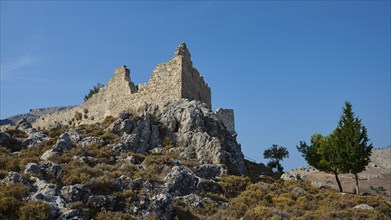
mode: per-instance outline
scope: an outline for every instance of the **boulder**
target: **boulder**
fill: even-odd
[[[29,174],[37,177],[41,179],[44,177],[43,172],[42,174],[41,168],[38,164],[34,163],[28,163],[25,167],[24,174]]]
[[[69,129],[66,133],[68,134],[70,138],[72,143],[75,144],[81,139],[81,137],[79,133],[74,129]]]
[[[41,161],[39,167],[41,168],[43,175],[45,179],[50,179],[59,177],[61,171],[61,167],[60,165],[50,161]]]
[[[90,145],[99,144],[104,145],[105,143],[102,138],[98,137],[86,137],[84,138],[78,142],[79,145],[84,148],[85,147]]]
[[[51,207],[52,209],[51,215],[54,216],[58,216],[61,210],[65,209],[65,208],[67,204],[66,202],[61,196],[59,188],[56,184],[51,184],[37,178],[32,177],[33,180],[35,180],[34,186],[36,187],[37,191],[30,196],[31,201],[39,201],[39,200],[47,202]]]
[[[174,166],[171,170],[164,178],[164,182],[165,182],[164,186],[167,192],[174,196],[181,196],[190,194],[195,192],[196,189],[200,179],[187,167],[183,166]]]
[[[201,166],[195,168],[195,173],[200,177],[208,179],[213,179],[217,176],[219,176],[226,173],[226,169],[224,165],[203,164],[202,164]]]
[[[44,161],[48,161],[52,156],[61,154],[58,150],[52,149],[46,151],[41,155],[40,159]]]
[[[30,182],[30,181],[18,173],[16,172],[9,172],[5,178],[2,182],[6,184],[8,183],[15,184],[20,183],[24,185],[31,191],[35,190],[34,189],[34,187]]]
[[[188,207],[197,208],[203,208],[205,203],[208,202],[214,202],[209,198],[205,198],[193,193],[191,194],[175,198],[181,201],[183,203]]]
[[[355,206],[354,205],[353,209],[368,210],[373,210],[375,209],[367,204],[360,204]]]
[[[69,203],[74,202],[81,201],[84,203],[86,203],[87,202],[89,197],[91,194],[91,190],[83,185],[81,184],[76,184],[74,185],[70,185],[62,187],[61,192],[61,194],[65,200]]]
[[[293,174],[289,173],[285,173],[281,175],[280,179],[285,180],[302,180],[300,174]]]
[[[126,110],[122,110],[122,111],[118,113],[118,115],[121,120],[125,120],[132,116],[132,113]]]
[[[70,135],[68,133],[64,133],[62,134],[61,134],[55,145],[54,144],[53,149],[59,152],[63,152],[65,150],[70,150],[72,148],[72,144]]]
[[[11,139],[11,135],[5,132],[0,131],[0,145],[6,146],[10,146],[12,138]]]
[[[22,141],[22,145],[24,149],[30,149],[38,147],[41,142],[52,139],[50,137],[42,132],[36,132],[35,129],[31,129],[28,133],[28,137]]]
[[[147,217],[148,215],[149,213],[154,215],[159,216],[159,218],[164,220],[173,219],[173,211],[172,198],[170,194],[168,193],[161,193],[152,197],[150,203],[149,207],[146,213],[148,213],[148,214],[143,216]]]
[[[87,206],[96,211],[100,211],[103,207],[104,208],[109,211],[114,211],[123,210],[124,208],[124,203],[123,198],[117,197],[119,196],[107,195],[93,195],[88,198]]]

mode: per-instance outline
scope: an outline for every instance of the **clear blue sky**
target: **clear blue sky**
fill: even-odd
[[[294,147],[302,140],[308,141],[313,133],[329,134],[336,126],[346,99],[352,103],[354,112],[361,118],[375,147],[383,147],[390,144],[390,1],[272,1],[223,2],[219,1],[185,2],[63,1],[1,1],[1,118],[27,112],[31,108],[80,104],[90,88],[98,82],[106,84],[116,67],[125,64],[130,68],[132,80],[136,83],[147,82],[155,66],[170,59],[176,46],[185,41],[192,55],[193,63],[211,87],[213,107],[234,108],[239,141],[245,155],[258,161],[267,162],[262,157],[263,150],[275,143],[284,146],[290,150],[290,157],[282,164],[288,169],[306,164]]]

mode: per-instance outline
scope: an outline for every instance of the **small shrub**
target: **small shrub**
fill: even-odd
[[[99,212],[98,212],[96,216],[96,219],[99,220],[135,220],[137,219],[127,213],[115,212],[114,212],[103,210]]]
[[[82,113],[78,112],[76,112],[74,118],[78,121],[80,121],[82,118]]]
[[[232,198],[238,196],[241,192],[245,190],[247,186],[251,185],[251,181],[249,177],[235,176],[224,176],[226,177],[221,177],[219,182],[218,183],[224,192],[224,195],[228,198]]]
[[[51,208],[49,204],[45,202],[36,202],[34,203],[29,203],[26,205],[20,208],[19,219],[28,220],[34,220],[49,219]]]
[[[84,108],[83,111],[86,115],[88,112],[89,112],[87,108]]]
[[[97,83],[92,89],[91,88],[89,92],[86,96],[85,94],[84,101],[85,102],[95,94],[98,93],[100,88],[104,87],[104,85],[100,83]]]
[[[107,116],[101,124],[103,126],[107,126],[113,123],[116,119],[112,116]]]
[[[120,139],[121,138],[117,135],[113,133],[107,132],[105,133],[100,137],[106,142],[104,143],[111,144],[118,142]]]

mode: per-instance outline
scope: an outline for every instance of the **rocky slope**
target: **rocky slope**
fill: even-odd
[[[385,219],[391,216],[391,201],[381,197],[359,197],[352,195],[343,196],[334,191],[319,190],[304,182],[296,181],[278,181],[260,174],[271,174],[262,164],[256,164],[244,160],[240,145],[215,114],[200,102],[181,99],[160,109],[153,105],[148,105],[140,116],[127,111],[122,111],[117,118],[108,117],[103,123],[73,127],[69,127],[58,124],[51,126],[49,130],[37,130],[26,120],[20,120],[16,125],[0,132],[0,219],[241,219],[288,219],[292,218],[315,219],[322,218],[323,213],[330,213],[324,218],[374,218]]]
[[[391,196],[391,147],[380,148],[373,150],[371,157],[370,156],[371,161],[363,172],[358,174],[362,192],[366,194],[374,194],[387,196]],[[321,172],[314,168],[310,167],[300,167],[302,168],[297,168],[283,175],[281,178],[286,180],[291,179],[301,179],[310,181],[315,187],[328,187],[338,190],[334,175]],[[355,188],[355,182],[353,174],[341,174],[339,175],[344,191],[352,193]]]
[[[50,114],[56,112],[64,111],[72,108],[76,106],[62,106],[60,107],[53,107],[43,108],[31,109],[28,113],[15,115],[7,118],[5,119],[0,120],[0,126],[5,125],[16,125],[17,122],[23,118],[25,118],[29,123],[33,123],[38,117],[46,114]]]
[[[12,150],[18,156],[20,150],[26,152],[39,150],[38,154],[18,172],[8,172],[2,181],[4,184],[21,183],[29,190],[27,201],[45,201],[50,205],[52,218],[66,219],[73,218],[85,219],[95,215],[94,210],[104,209],[110,211],[122,210],[139,218],[150,216],[159,216],[163,219],[173,219],[173,198],[183,197],[198,205],[206,199],[195,193],[200,192],[219,192],[220,188],[214,179],[224,174],[246,175],[247,171],[240,146],[215,114],[208,109],[206,105],[199,102],[182,99],[157,112],[157,106],[149,105],[144,113],[137,117],[126,111],[121,112],[117,119],[109,118],[102,124],[74,128],[70,128],[57,124],[48,131],[38,131],[25,119],[20,120],[14,129],[0,133],[0,144]],[[118,195],[127,192],[141,192],[129,201]],[[79,208],[90,208],[88,214],[81,212]],[[89,172],[98,172],[100,176],[91,176]],[[84,174],[90,178],[84,179]]]

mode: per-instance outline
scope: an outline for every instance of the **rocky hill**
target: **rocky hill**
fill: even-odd
[[[221,119],[202,102],[180,99],[159,110],[153,105],[148,105],[140,115],[127,111],[121,111],[117,117],[108,117],[101,123],[77,126],[66,126],[58,124],[46,130],[35,129],[27,120],[21,120],[16,125],[0,132],[0,219],[347,219],[389,219],[391,215],[391,202],[389,198],[374,196],[358,196],[351,194],[342,195],[334,190],[316,188],[304,181],[285,181],[272,179],[270,171],[264,165],[252,163],[243,159],[241,147],[237,142],[234,134],[228,131]]]
[[[361,188],[363,193],[381,195],[391,197],[391,146],[386,147],[373,150],[372,154],[370,158],[371,161],[363,172],[358,174]],[[334,175],[319,171],[311,167],[300,167],[302,168],[297,168],[283,175],[281,178],[286,180],[291,179],[301,179],[309,181],[316,187],[328,187],[338,190]],[[355,189],[354,174],[339,174],[344,191],[351,192]]]
[[[0,120],[0,126],[5,125],[16,125],[17,122],[23,118],[24,118],[28,121],[26,122],[32,123],[36,121],[36,119],[43,115],[49,114],[57,112],[66,111],[76,106],[62,106],[60,107],[53,107],[41,108],[31,109],[28,113],[15,115],[7,118],[5,119]]]

